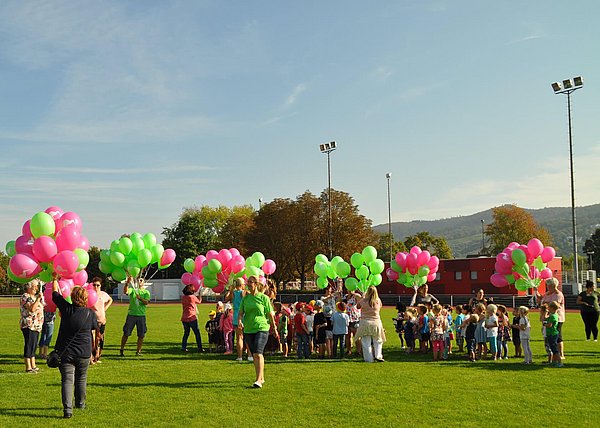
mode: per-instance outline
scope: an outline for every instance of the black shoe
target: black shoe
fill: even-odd
[[[63,419],[67,419],[72,418],[73,414],[72,416],[72,413],[64,413],[63,418]]]
[[[382,358],[380,359],[378,358],[373,359],[377,362],[384,362],[386,361]]]
[[[76,409],[77,408],[82,410],[86,408],[86,405],[84,404],[80,404],[82,405],[76,405]]]
[[[124,355],[124,351],[122,348],[119,352],[119,356],[123,357]]]

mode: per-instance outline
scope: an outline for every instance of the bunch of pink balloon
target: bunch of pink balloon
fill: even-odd
[[[67,301],[71,303],[71,292],[74,287],[77,286],[72,279],[62,279],[58,281],[60,293]],[[55,312],[57,308],[52,299],[52,284],[48,283],[43,293],[46,304],[43,311],[50,312]],[[98,297],[95,287],[90,282],[82,286],[88,291],[88,300],[87,307],[90,308],[96,304]]]
[[[556,255],[555,249],[549,246],[544,247],[543,243],[538,238],[532,238],[526,245],[522,245],[516,242],[512,242],[500,253],[496,257],[495,269],[496,273],[491,276],[490,280],[493,285],[497,287],[504,287],[514,283],[516,289],[520,291],[526,291],[530,288],[536,288],[540,285],[542,280],[548,279],[552,277],[552,270],[546,266]]]
[[[245,268],[245,259],[235,247],[230,249],[221,249],[220,251],[210,250],[204,255],[200,255],[193,259],[189,258],[184,261],[184,269],[187,271],[182,275],[181,280],[184,285],[193,285],[195,291],[197,291],[203,286],[210,288],[216,293],[220,293],[224,291],[226,283],[232,278],[243,276]]]
[[[418,246],[413,246],[409,252],[400,252],[396,254],[395,259],[391,263],[391,267],[386,270],[386,275],[390,281],[395,281],[407,287],[414,287],[423,285],[434,280],[439,267],[439,258],[430,254],[427,250],[422,251]]]
[[[38,276],[43,282],[50,282],[56,274],[59,278],[72,280],[75,285],[84,285],[88,278],[85,269],[89,261],[88,251],[90,246],[87,238],[81,233],[82,227],[82,222],[79,216],[73,212],[64,212],[60,208],[53,206],[41,212],[36,213],[33,217],[25,222],[22,228],[22,235],[15,240],[7,243],[6,248],[7,253],[10,257],[8,275],[10,279],[18,283],[25,283]]]

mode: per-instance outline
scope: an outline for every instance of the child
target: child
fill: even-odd
[[[395,326],[395,330],[399,337],[401,345],[401,349],[405,349],[404,328],[406,306],[400,302],[396,305],[397,315],[395,318],[392,318]]]
[[[218,328],[218,324],[215,318],[217,313],[214,311],[210,311],[208,315],[209,315],[209,320],[205,325],[205,330],[207,331],[209,339],[209,352],[213,352],[216,348],[218,341],[218,335],[219,333]]]
[[[404,328],[404,338],[406,342],[406,353],[409,354],[414,352],[415,342],[415,334],[416,320],[417,314],[414,308],[410,308],[405,311],[404,315],[405,319]]]
[[[526,306],[522,306],[518,308],[519,320],[518,327],[519,325],[520,346],[521,344],[525,355],[524,359],[523,364],[532,364],[532,354],[530,346],[530,323],[528,318],[528,314],[529,310]]]
[[[231,305],[228,302],[225,306],[225,310],[219,321],[219,328],[223,335],[225,347],[224,355],[231,355],[233,352],[233,310]]]
[[[517,358],[522,356],[522,349],[520,337],[520,307],[518,308],[514,308],[513,313],[513,319],[511,329],[512,327],[512,338],[513,344],[515,348],[515,357]]]
[[[224,352],[224,342],[223,333],[218,326],[216,336],[217,339],[216,348],[216,352]],[[224,313],[224,304],[221,300],[216,303],[216,313],[215,318],[217,326],[221,325],[220,324],[220,320]]]
[[[508,359],[508,343],[510,340],[510,333],[509,318],[507,314],[507,308],[503,305],[498,305],[498,322],[499,324],[497,340],[497,359]]]
[[[316,313],[314,319],[314,335],[316,339],[317,348],[318,348],[319,359],[323,359],[325,354],[326,344],[326,335],[325,331],[326,323],[326,319],[323,310],[324,304],[320,299],[315,302]]]
[[[462,353],[464,350],[464,338],[463,334],[462,325],[465,319],[465,315],[463,314],[463,310],[461,305],[457,305],[455,309],[457,315],[454,320],[453,325],[456,341],[458,347],[458,351]]]
[[[333,343],[333,358],[337,358],[338,343],[339,343],[340,357],[342,359],[344,358],[345,348],[345,339],[348,332],[349,321],[349,317],[346,313],[346,304],[343,302],[337,302],[336,307],[337,311],[333,314],[332,319]]]
[[[432,307],[433,317],[429,321],[429,328],[431,332],[431,339],[433,347],[433,360],[438,362],[441,358],[444,351],[444,334],[447,329],[447,317],[442,313],[443,307],[439,304],[437,304]]]
[[[478,321],[477,328],[475,332],[475,337],[477,345],[477,359],[485,358],[487,354],[487,335],[485,325],[485,305],[481,303],[476,304],[474,312],[478,317]]]
[[[288,354],[287,338],[288,334],[288,326],[289,318],[286,310],[280,302],[275,302],[274,306],[276,313],[276,322],[278,333],[279,333],[281,350],[283,357],[287,358]]]
[[[476,361],[476,337],[475,339],[476,331],[477,327],[478,329],[479,316],[476,314],[472,314],[465,319],[467,325],[465,331],[465,338],[470,362]]]
[[[546,320],[546,334],[548,342],[552,355],[552,362],[555,367],[564,367],[563,363],[561,362],[559,350],[558,339],[559,332],[558,327],[558,317],[557,312],[561,306],[557,302],[553,301],[548,304],[549,317]]]
[[[449,305],[445,305],[442,314],[447,318],[447,327],[444,333],[444,338],[445,344],[443,358],[445,361],[448,357],[448,355],[452,354],[452,340],[454,340],[454,334],[452,328],[453,323],[452,314],[453,308]]]
[[[548,305],[549,304],[545,303],[540,306],[540,320],[542,323],[542,334],[544,338],[544,343],[547,356],[547,360],[543,364],[547,364],[552,362],[552,353],[548,342],[546,326],[546,320],[548,316]]]
[[[304,311],[304,303],[300,302],[296,304],[296,313],[294,316],[294,324],[297,340],[297,356],[299,360],[303,358],[308,359],[310,355],[309,352],[309,344],[308,342],[309,338],[308,331],[306,323],[306,317]]]
[[[39,345],[39,353],[41,359],[47,359],[48,351],[52,338],[54,328],[55,312],[48,312],[44,311],[44,319],[40,336]]]
[[[418,328],[420,347],[419,352],[424,353],[428,352],[428,346],[430,338],[429,322],[429,318],[427,314],[427,308],[424,304],[417,305],[417,310],[419,315],[418,320]]]
[[[312,354],[314,350],[314,313],[315,315],[313,306],[309,304],[305,306],[305,311],[306,323],[308,331],[309,339],[309,354],[313,355]]]
[[[497,360],[497,347],[498,325],[499,327],[498,318],[496,315],[497,308],[495,304],[491,304],[487,306],[485,313],[486,315],[485,321],[485,325],[487,338],[490,348],[490,352],[493,360]]]

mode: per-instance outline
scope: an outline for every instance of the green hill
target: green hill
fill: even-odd
[[[481,248],[481,219],[487,226],[492,220],[491,209],[470,215],[430,221],[424,221],[398,222],[392,223],[392,231],[396,240],[402,240],[406,237],[426,230],[433,235],[445,237],[453,251],[454,257],[464,257],[470,254],[477,254]],[[525,209],[534,216],[538,223],[549,230],[553,238],[555,247],[558,255],[569,255],[571,248],[571,209],[567,207],[552,207],[540,209]],[[581,249],[585,241],[600,225],[600,204],[576,208],[578,241]],[[377,232],[387,233],[388,228],[387,224],[381,224],[373,227]]]

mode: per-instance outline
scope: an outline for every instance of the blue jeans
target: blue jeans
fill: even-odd
[[[487,337],[490,348],[490,353],[495,359],[496,357],[498,348],[497,347],[497,337]]]
[[[61,375],[61,389],[63,408],[64,414],[72,414],[73,408],[73,394],[75,397],[75,406],[79,408],[85,407],[87,379],[87,372],[90,361],[90,357],[84,358],[63,358],[59,367]]]
[[[344,358],[345,348],[345,341],[346,335],[344,334],[334,334],[333,337],[333,358],[337,358],[337,351],[338,343],[339,341],[340,353],[340,358]]]
[[[309,341],[310,340],[308,335],[306,334],[302,334],[298,333],[296,334],[298,343],[297,354],[298,358],[309,358],[310,354]]]
[[[53,334],[54,326],[54,322],[50,322],[48,323],[44,322],[42,326],[42,330],[40,335],[39,344],[38,346],[42,347],[43,346],[50,346],[51,341]]]
[[[198,326],[197,320],[192,320],[194,321],[182,322],[184,330],[182,341],[182,350],[186,350],[187,346],[188,338],[190,333],[190,329],[193,331],[196,339],[197,346],[199,351],[202,351],[202,342],[200,332]]]
[[[497,352],[496,354],[497,358],[506,358],[508,355],[508,346],[507,341],[502,340],[501,336],[497,336]]]

